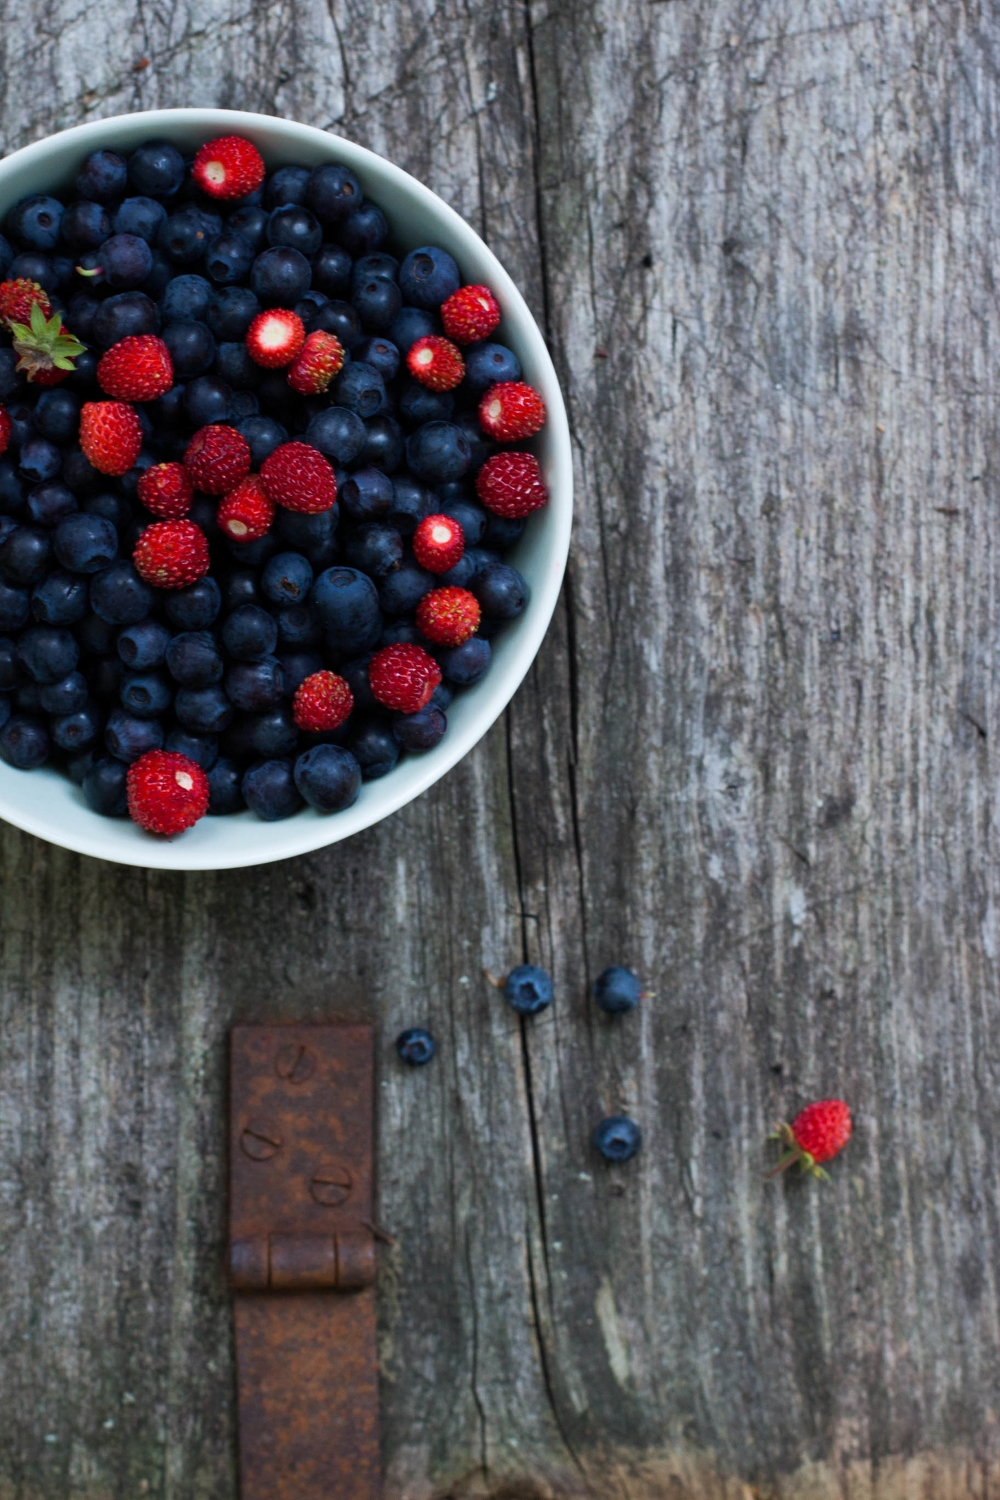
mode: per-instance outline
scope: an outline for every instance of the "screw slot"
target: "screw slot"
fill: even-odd
[[[242,1132],[240,1140],[241,1148],[250,1159],[259,1162],[273,1158],[282,1146],[282,1140],[279,1132],[267,1122],[254,1121],[247,1125]]]
[[[284,1080],[294,1084],[306,1082],[315,1071],[316,1060],[312,1051],[303,1044],[289,1044],[279,1051],[275,1060],[275,1070],[278,1076]]]
[[[324,1206],[338,1206],[345,1202],[349,1196],[353,1185],[353,1177],[349,1170],[340,1164],[334,1164],[323,1168],[316,1172],[310,1184],[310,1192],[315,1201]]]

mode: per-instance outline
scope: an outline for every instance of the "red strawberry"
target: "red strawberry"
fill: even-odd
[[[130,404],[114,401],[84,403],[80,413],[79,434],[80,445],[86,457],[95,469],[108,476],[122,476],[135,464],[142,446],[142,431],[136,412]]]
[[[39,284],[24,277],[0,283],[0,323],[9,329],[14,322],[24,325],[30,324],[32,307],[38,305],[47,320],[51,314],[51,306],[48,296]]]
[[[192,826],[208,811],[209,785],[207,776],[199,765],[182,754],[152,749],[129,766],[126,782],[129,813],[134,821],[147,831],[168,836],[180,833]]]
[[[485,507],[496,514],[508,518],[521,518],[544,506],[549,498],[537,461],[533,455],[518,450],[494,454],[480,469],[476,477],[477,494]]]
[[[494,385],[485,392],[479,404],[479,419],[481,428],[489,436],[501,442],[517,441],[532,436],[542,428],[547,415],[543,398],[531,387],[523,382],[503,382]]]
[[[208,540],[199,527],[188,520],[170,520],[153,523],[144,530],[134,549],[132,560],[137,571],[146,582],[158,588],[169,589],[184,588],[204,577],[210,566]]]
[[[287,378],[289,386],[301,395],[318,394],[326,390],[332,380],[342,369],[345,359],[345,349],[334,335],[318,329],[307,336],[301,350],[289,368]]]
[[[777,1126],[772,1138],[781,1140],[789,1149],[769,1175],[774,1176],[796,1162],[800,1163],[802,1170],[820,1178],[827,1176],[819,1164],[839,1154],[850,1138],[852,1131],[852,1120],[848,1105],[842,1100],[833,1099],[814,1102],[805,1107],[790,1125],[782,1123]]]
[[[280,368],[291,364],[303,348],[305,341],[305,330],[301,319],[290,309],[273,308],[260,313],[250,322],[245,341],[247,350],[254,362],[265,368]]]
[[[447,515],[437,514],[422,518],[413,536],[413,551],[418,564],[431,573],[443,573],[454,567],[464,554],[465,543],[463,530],[459,522]]]
[[[316,449],[303,441],[293,441],[281,445],[265,460],[261,468],[261,477],[268,497],[276,504],[293,511],[309,514],[319,513],[332,509],[336,501],[337,491],[334,471],[328,460]]]
[[[166,393],[173,386],[173,366],[170,352],[164,341],[153,335],[126,336],[105,352],[97,366],[97,379],[103,391],[114,399],[129,401],[150,401]]]
[[[419,601],[416,612],[416,622],[423,635],[436,644],[449,647],[460,646],[475,634],[480,622],[481,614],[479,603],[471,593],[463,588],[450,586],[429,591]]]
[[[250,474],[225,496],[217,510],[216,519],[221,530],[233,541],[249,543],[265,535],[273,523],[275,507],[267,495],[259,475]]]
[[[464,361],[458,348],[447,339],[436,335],[428,335],[415,340],[407,355],[407,366],[411,374],[422,384],[435,391],[450,391],[457,387],[464,377],[465,369]]]
[[[293,714],[295,723],[300,729],[317,732],[334,730],[346,721],[355,705],[349,684],[341,677],[330,671],[319,671],[308,676],[296,691],[293,701]]]
[[[398,643],[384,647],[373,655],[369,668],[369,681],[374,697],[386,707],[399,712],[414,713],[426,706],[442,678],[440,667],[428,653],[415,644]]]
[[[137,483],[138,497],[147,510],[157,518],[170,520],[182,519],[190,512],[193,496],[193,484],[183,465],[177,462],[164,462],[151,467],[142,474]]]
[[[30,307],[26,323],[9,319],[8,326],[13,336],[13,348],[18,355],[17,370],[25,372],[29,382],[46,387],[55,385],[75,370],[75,358],[84,351],[85,346],[63,328],[61,314],[57,313],[50,318],[46,316],[41,302],[36,301]]]
[[[194,434],[184,454],[183,463],[196,487],[208,494],[217,495],[225,494],[247,475],[250,469],[250,448],[245,438],[234,427],[224,424],[212,424],[201,428]]]
[[[192,175],[199,188],[211,197],[222,200],[238,199],[255,190],[263,181],[265,174],[265,164],[259,151],[248,139],[233,135],[219,138],[203,145],[195,155],[192,171]]]
[[[8,447],[13,428],[12,421],[6,409],[0,404],[0,455],[6,452]]]
[[[486,285],[470,285],[461,287],[444,302],[440,308],[445,334],[457,344],[466,345],[485,339],[497,329],[501,319],[501,309],[491,290]]]

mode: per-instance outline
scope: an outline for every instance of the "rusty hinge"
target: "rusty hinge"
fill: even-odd
[[[231,1037],[231,1109],[229,1278],[235,1294],[241,1500],[374,1500],[378,1493],[378,1400],[374,1304],[375,1248],[372,1226],[373,1042],[371,1027],[361,1025],[236,1027]]]

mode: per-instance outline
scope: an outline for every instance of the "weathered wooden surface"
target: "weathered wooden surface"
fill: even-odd
[[[367,1015],[381,1025],[380,1218],[398,1238],[383,1260],[380,1310],[387,1497],[702,1496],[987,1497],[1000,1481],[997,907],[997,291],[999,7],[848,0],[404,0],[260,3],[2,0],[2,146],[8,149],[83,118],[137,107],[208,102],[288,114],[347,134],[401,162],[456,205],[500,252],[545,323],[566,385],[576,447],[579,520],[564,604],[536,667],[501,727],[440,787],[385,825],[325,854],[249,873],[175,878],[104,867],[3,830],[0,1049],[0,1495],[3,1500],[230,1500],[235,1495],[232,1343],[222,1278],[224,1033],[234,1020]],[[828,1186],[763,1184],[767,1124],[809,1097],[837,1090],[853,1102],[858,1132]],[[553,968],[558,1004],[523,1029],[479,978],[527,954]],[[611,1026],[587,1002],[587,982],[608,961],[632,962],[658,994],[637,1016]],[[624,1104],[643,1125],[647,1149],[629,1169],[604,1171],[586,1146],[595,1118]],[[442,1043],[435,1066],[413,1075],[394,1065],[391,1037],[428,1022]]]

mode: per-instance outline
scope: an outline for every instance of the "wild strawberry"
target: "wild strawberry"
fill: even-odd
[[[462,381],[465,371],[464,361],[458,348],[449,340],[437,335],[428,335],[415,340],[407,355],[407,366],[411,374],[422,384],[430,389],[443,392],[455,389]]]
[[[51,315],[51,306],[48,296],[39,284],[25,278],[20,278],[0,283],[0,321],[8,330],[14,322],[26,325],[30,323],[32,307],[37,305],[46,319]]]
[[[147,583],[162,589],[177,589],[186,587],[204,577],[210,566],[208,540],[199,527],[188,520],[170,520],[153,523],[145,529],[136,544],[132,559],[135,569]]]
[[[79,442],[84,454],[93,467],[105,475],[122,476],[135,464],[142,447],[142,431],[137,414],[131,405],[115,401],[85,403],[81,409],[79,427]]]
[[[184,518],[190,511],[193,498],[193,487],[190,477],[180,462],[165,462],[151,466],[141,475],[137,484],[138,497],[148,511],[160,519],[175,520]]]
[[[337,491],[334,470],[326,458],[310,444],[300,441],[292,441],[279,446],[262,464],[260,476],[269,499],[286,509],[307,514],[319,513],[332,509],[336,501]]]
[[[474,635],[480,623],[481,613],[478,601],[467,589],[449,586],[429,591],[419,601],[416,612],[416,622],[421,632],[435,644],[450,647],[462,645]]]
[[[209,799],[209,780],[199,765],[182,754],[160,750],[151,750],[130,765],[126,779],[128,809],[133,820],[148,832],[169,836],[177,834],[192,826],[207,812]]]
[[[25,372],[29,382],[41,386],[53,386],[75,370],[75,358],[84,351],[85,346],[63,328],[61,314],[57,313],[48,319],[40,302],[31,304],[27,322],[9,321],[8,325],[13,337],[13,348],[18,355],[17,370]]]
[[[6,452],[8,447],[13,428],[12,421],[6,409],[0,404],[0,455]]]
[[[344,348],[335,336],[325,331],[317,330],[306,337],[301,350],[290,366],[287,377],[289,386],[301,395],[318,394],[326,390],[332,380],[342,369],[346,357]]]
[[[375,653],[369,666],[369,681],[374,697],[387,708],[404,713],[414,713],[426,706],[442,679],[440,667],[428,653],[415,644],[399,643],[387,646]]]
[[[281,368],[292,363],[303,348],[305,341],[305,328],[300,318],[290,309],[272,308],[259,313],[250,323],[245,340],[247,350],[251,358],[256,364],[265,368]]]
[[[166,393],[173,386],[173,366],[170,352],[164,341],[154,335],[137,335],[123,338],[104,353],[97,367],[97,381],[106,394],[117,400],[132,401],[150,401]]]
[[[484,285],[469,285],[458,288],[442,305],[440,310],[446,335],[457,344],[466,345],[488,338],[498,327],[501,319],[501,309],[491,290]]]
[[[479,404],[479,419],[482,430],[490,437],[503,442],[517,441],[532,436],[543,427],[546,416],[545,403],[540,395],[525,382],[504,382],[493,385],[485,392]]]
[[[422,518],[413,536],[413,550],[417,563],[432,574],[444,573],[456,565],[463,555],[465,546],[464,533],[460,523],[447,515],[437,514]]]
[[[258,475],[250,474],[225,496],[217,509],[216,520],[223,533],[237,543],[247,543],[259,539],[269,531],[275,515],[275,506],[266,493],[262,481]]]
[[[800,1163],[802,1170],[820,1178],[828,1176],[819,1165],[840,1153],[850,1138],[852,1131],[852,1120],[848,1105],[842,1100],[833,1099],[814,1102],[804,1108],[790,1125],[782,1123],[777,1126],[771,1138],[779,1140],[790,1149],[768,1176],[773,1177],[796,1162]]]
[[[193,436],[184,453],[183,464],[196,487],[208,494],[221,495],[232,489],[250,470],[250,448],[246,440],[234,427],[223,424],[212,424],[201,428]]]
[[[495,514],[508,518],[522,518],[545,505],[549,497],[537,461],[533,455],[518,450],[494,454],[480,469],[476,477],[477,493],[484,506]]]
[[[353,709],[354,701],[350,687],[344,679],[331,671],[319,671],[308,676],[296,691],[293,701],[293,715],[295,723],[300,729],[314,732],[334,730],[345,722]]]
[[[254,191],[263,181],[265,174],[265,164],[259,151],[248,139],[233,135],[219,138],[203,145],[195,155],[192,170],[193,179],[201,190],[211,197],[221,200],[236,199]]]

